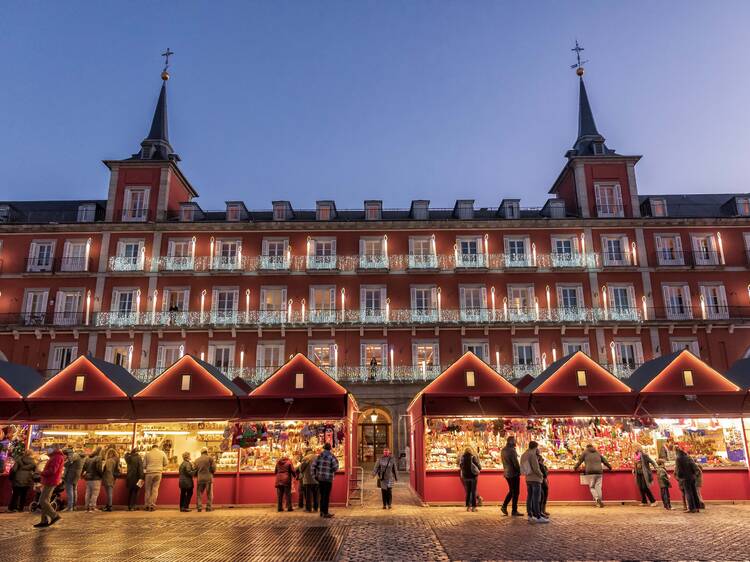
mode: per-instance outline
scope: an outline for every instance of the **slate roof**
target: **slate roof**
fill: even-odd
[[[22,396],[26,396],[38,388],[43,382],[43,377],[35,370],[27,366],[4,361],[0,361],[0,377]]]
[[[523,388],[523,393],[530,393],[538,388],[551,377],[569,360],[575,355],[575,352],[561,358],[550,364],[547,368],[534,378],[534,380]]]
[[[192,355],[189,356],[226,388],[236,396],[246,396],[248,392],[245,392],[237,385],[225,376],[223,372],[216,367]]]
[[[134,395],[146,386],[135,378],[131,373],[121,366],[88,356],[85,358],[89,361],[111,381],[126,394],[130,397]]]
[[[734,363],[725,374],[726,378],[743,389],[746,390],[750,388],[750,358],[743,358]]]
[[[633,372],[629,378],[622,381],[635,391],[638,392],[642,390],[660,373],[683,352],[680,350],[670,354],[660,356],[645,362],[637,369]]]

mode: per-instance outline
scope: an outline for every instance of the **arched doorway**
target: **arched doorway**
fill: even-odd
[[[384,449],[388,448],[392,448],[392,420],[390,414],[383,409],[375,407],[369,408],[362,409],[358,422],[358,458],[360,465],[364,465],[373,464],[382,454]]]

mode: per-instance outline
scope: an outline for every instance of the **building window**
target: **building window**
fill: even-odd
[[[322,286],[310,286],[310,307],[309,314],[311,322],[330,323],[336,321],[336,298],[334,285],[326,285]]]
[[[262,323],[272,323],[270,324],[285,322],[287,313],[287,288],[284,286],[262,286],[260,292],[260,301],[259,305],[260,309],[259,320]]]
[[[43,325],[46,321],[46,314],[48,295],[48,289],[26,289],[24,299],[23,320],[26,325]]]
[[[236,319],[238,309],[239,289],[233,287],[229,288],[223,287],[213,288],[212,303],[212,311],[213,317],[212,321],[216,323],[234,323]]]
[[[162,344],[158,345],[156,366],[157,370],[162,371],[166,369],[178,361],[182,356],[184,347],[182,344],[174,343]]]
[[[241,218],[241,206],[238,204],[227,204],[227,210],[226,215],[227,221],[234,222],[238,222]]]
[[[124,317],[120,319],[123,323],[130,315],[136,311],[136,302],[137,298],[136,289],[129,289],[115,288],[113,291],[111,311]]]
[[[505,263],[506,267],[527,267],[532,266],[530,252],[530,241],[528,237],[505,237]]]
[[[429,217],[429,201],[423,200],[412,201],[411,208],[411,217],[415,220],[427,220]]]
[[[602,236],[602,242],[603,260],[605,266],[618,266],[629,265],[631,262],[631,255],[628,249],[628,238],[625,236]]]
[[[515,201],[505,201],[501,203],[502,214],[505,219],[516,219],[520,218],[520,206],[519,202]]]
[[[460,313],[461,320],[465,322],[476,322],[488,320],[486,298],[486,287],[479,285],[463,285],[459,287]]]
[[[233,343],[214,343],[209,344],[208,353],[209,363],[225,373],[233,368],[234,364],[235,346]]]
[[[611,284],[607,286],[608,298],[608,307],[609,317],[614,320],[634,320],[638,318],[638,311],[634,305],[635,301],[634,288],[631,284]]]
[[[273,202],[273,219],[276,221],[281,221],[288,220],[289,216],[289,206],[287,202]]]
[[[368,285],[363,285],[360,289],[360,308],[362,321],[367,322],[380,322],[385,320],[385,309],[386,287],[381,285],[374,286]]]
[[[671,352],[677,352],[686,349],[688,350],[697,357],[700,357],[700,350],[698,340],[690,338],[685,339],[673,338],[670,342]]]
[[[473,201],[465,200],[459,200],[456,204],[456,213],[458,219],[465,220],[472,219],[474,211],[473,206]]]
[[[92,204],[86,204],[78,206],[77,217],[77,222],[85,223],[95,221],[95,216],[96,206]]]
[[[594,185],[595,191],[595,198],[598,217],[624,217],[624,212],[620,184],[612,184],[598,183]]]
[[[411,315],[413,320],[418,321],[437,321],[436,292],[436,287],[429,285],[411,286]]]
[[[658,199],[650,198],[649,201],[650,201],[651,213],[653,217],[667,217],[667,205],[665,199]]]
[[[62,261],[60,265],[60,270],[64,271],[79,272],[88,271],[88,264],[86,259],[87,249],[87,242],[83,240],[67,240],[64,245]]]
[[[365,216],[366,220],[381,220],[381,211],[382,205],[378,202],[367,202],[365,205]]]
[[[689,285],[681,284],[679,285],[663,285],[663,292],[667,318],[677,320],[692,319],[692,309],[689,289]]]
[[[489,343],[485,340],[464,340],[462,343],[462,349],[463,353],[470,352],[486,363],[490,363],[489,348]]]
[[[0,223],[6,223],[10,221],[10,207],[7,205],[0,205]]]
[[[534,286],[530,284],[515,284],[513,285],[508,285],[508,290],[507,305],[512,317],[514,314],[523,315],[527,315],[533,312],[532,304],[534,301]]]
[[[132,348],[133,348],[132,344],[114,344],[106,346],[105,355],[105,361],[118,365],[126,369],[131,369]]]
[[[750,216],[750,198],[746,197],[740,197],[736,199],[737,213],[740,216]]]
[[[180,390],[184,392],[190,391],[191,385],[191,375],[187,374],[183,374],[181,377],[181,381]]]
[[[681,242],[681,236],[677,234],[664,234],[655,236],[657,255],[659,265],[671,266],[676,265],[684,265],[684,257]]]
[[[258,343],[256,349],[256,367],[269,375],[284,364],[284,342],[265,342],[263,343]]]
[[[585,314],[583,300],[583,288],[581,284],[558,284],[556,287],[558,307],[558,318],[562,321],[577,321],[585,319]]]
[[[176,316],[180,313],[187,313],[189,310],[189,288],[180,288],[168,287],[164,289],[162,301],[162,308],[164,312],[170,313]]]
[[[314,342],[308,344],[308,355],[314,363],[325,370],[336,368],[336,350],[334,342]]]
[[[49,371],[59,371],[63,369],[73,362],[77,355],[77,345],[73,344],[54,344],[50,346],[48,366]]]
[[[129,187],[125,189],[124,200],[124,205],[122,213],[122,220],[129,222],[141,222],[147,220],[148,206],[148,201],[150,188],[143,188]]]
[[[412,360],[417,372],[423,375],[434,372],[436,368],[439,368],[439,344],[436,342],[414,342],[412,345]]]
[[[414,269],[437,268],[437,259],[434,238],[427,236],[421,237],[411,237],[409,240],[409,267]]]
[[[538,369],[540,361],[539,344],[535,341],[517,341],[513,343],[513,361],[514,375],[517,376],[533,373]]]
[[[643,355],[641,341],[615,341],[615,374],[622,375],[631,373],[643,363]]]
[[[287,239],[273,239],[263,238],[263,255],[269,257],[285,257],[288,243]]]
[[[552,254],[551,258],[553,267],[580,267],[584,265],[579,255],[578,246],[578,238],[575,236],[566,236],[564,237],[556,236],[551,239],[552,245]]]
[[[77,375],[75,378],[74,388],[74,392],[83,392],[85,383],[85,375]]]
[[[713,284],[709,285],[701,285],[700,289],[704,304],[706,318],[711,319],[728,319],[729,315],[725,287],[721,284]]]
[[[31,243],[27,268],[28,272],[42,272],[51,271],[53,266],[53,260],[55,243],[52,241],[46,241],[36,240]]]
[[[363,370],[367,372],[368,378],[375,379],[379,373],[383,375],[388,364],[387,355],[387,345],[383,342],[363,342],[360,346],[360,364]]]
[[[320,221],[327,221],[331,220],[332,216],[332,206],[329,204],[319,204],[317,208],[316,219]]]
[[[563,356],[567,356],[575,353],[581,351],[586,354],[590,356],[590,343],[586,340],[564,340],[562,343]]]
[[[82,323],[80,316],[82,301],[82,290],[78,289],[62,289],[57,292],[55,303],[55,313],[54,324],[60,326],[73,326]]]
[[[586,371],[584,370],[578,370],[576,374],[577,376],[577,383],[579,387],[586,387],[587,385],[587,378]]]
[[[715,234],[694,234],[692,238],[693,249],[695,257],[695,265],[718,265],[720,262],[720,254],[717,239]]]

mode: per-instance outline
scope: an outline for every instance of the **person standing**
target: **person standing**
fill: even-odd
[[[34,484],[33,477],[36,471],[37,466],[35,461],[25,448],[16,453],[14,460],[14,464],[11,469],[10,476],[12,491],[8,512],[24,511],[28,492]]]
[[[527,498],[526,505],[528,517],[528,521],[534,523],[548,523],[550,520],[542,516],[541,511],[541,485],[544,477],[540,467],[536,449],[539,444],[535,441],[530,441],[527,449],[522,455],[520,461],[521,472],[525,477],[527,489]]]
[[[541,452],[541,447],[536,447],[536,453],[540,468],[543,475],[543,480],[541,484],[540,513],[544,517],[549,519],[550,515],[546,510],[549,491],[548,480],[548,476],[549,472]]]
[[[398,479],[398,474],[395,462],[391,454],[390,450],[387,448],[383,450],[383,454],[374,467],[372,474],[377,476],[377,482],[381,490],[383,509],[392,509],[393,485]]]
[[[706,507],[702,496],[703,470],[699,463],[694,463],[696,471],[695,473],[696,475],[695,483],[696,487],[696,496],[698,501],[698,505],[700,509],[706,509]]]
[[[516,440],[513,435],[507,438],[505,447],[501,450],[501,455],[505,479],[508,485],[508,492],[501,507],[501,511],[506,517],[508,514],[507,507],[510,502],[512,506],[511,516],[522,516],[523,514],[518,511],[518,503],[520,492],[520,467],[518,455],[516,448]]]
[[[41,475],[41,482],[42,488],[40,499],[41,521],[33,526],[37,528],[42,528],[50,526],[54,524],[62,518],[51,505],[51,497],[55,488],[60,484],[64,467],[65,457],[61,450],[57,447],[53,447],[49,452],[49,456]]]
[[[310,448],[308,448],[298,468],[298,472],[302,486],[302,494],[304,497],[304,507],[306,512],[318,511],[318,484],[313,475],[312,469],[312,465],[317,457]]]
[[[283,512],[283,504],[286,504],[286,508],[289,512],[293,511],[292,503],[291,490],[295,472],[291,460],[284,454],[277,462],[275,469],[275,486],[277,494],[277,512]]]
[[[604,506],[602,494],[602,486],[603,472],[605,465],[611,472],[612,468],[608,462],[596,449],[592,444],[588,444],[583,452],[574,468],[576,471],[583,463],[584,467],[584,473],[593,499],[598,507],[603,508]]]
[[[204,491],[206,495],[206,512],[212,511],[213,495],[213,486],[214,474],[216,470],[216,464],[214,458],[208,455],[208,448],[203,448],[200,455],[194,464],[195,471],[197,478],[197,486],[196,507],[198,512],[202,512],[202,498]]]
[[[656,464],[646,452],[644,452],[640,444],[636,444],[635,448],[633,473],[641,496],[641,506],[649,505],[654,508],[657,505],[650,488],[653,478],[651,467],[657,468]]]
[[[145,511],[155,511],[155,505],[157,501],[159,489],[163,471],[168,466],[168,460],[166,454],[161,450],[157,444],[153,444],[152,448],[145,454],[144,462],[145,486]]]
[[[482,469],[481,465],[477,456],[474,452],[471,447],[467,447],[459,460],[460,477],[465,490],[465,503],[466,511],[477,512],[477,491],[478,477]]]
[[[105,489],[107,501],[104,511],[111,512],[112,510],[113,498],[113,493],[116,480],[121,474],[120,467],[120,458],[117,452],[114,448],[110,448],[106,452],[103,466],[102,483]]]
[[[180,512],[189,512],[191,508],[189,508],[193,493],[195,469],[190,459],[191,456],[189,452],[184,452],[182,456],[183,460],[179,468],[180,507]]]
[[[77,490],[78,484],[83,468],[83,460],[81,456],[75,452],[72,448],[65,449],[66,459],[64,464],[63,481],[65,487],[67,499],[67,506],[64,511],[74,511],[77,500]]]
[[[700,510],[700,505],[697,493],[696,484],[696,478],[698,470],[697,466],[692,458],[680,448],[676,447],[675,476],[680,482],[686,507],[685,511],[692,513],[698,513]]]
[[[331,447],[330,443],[325,443],[322,451],[313,462],[312,467],[313,477],[318,483],[320,494],[320,516],[326,518],[330,518],[334,515],[329,513],[329,504],[332,487],[336,471],[340,468],[337,458],[331,452]]]
[[[145,477],[143,466],[143,460],[137,450],[134,447],[130,452],[125,454],[125,459],[127,467],[126,480],[126,486],[128,493],[128,511],[132,511],[136,509],[137,496],[140,489],[143,484],[142,482]]]
[[[665,461],[662,457],[657,460],[657,477],[659,485],[661,498],[663,503],[663,507],[667,510],[672,510],[670,494],[671,482],[670,484],[669,475],[666,469]]]
[[[86,457],[83,467],[82,476],[86,482],[85,503],[87,512],[97,511],[97,502],[101,487],[103,474],[102,448],[98,447]]]

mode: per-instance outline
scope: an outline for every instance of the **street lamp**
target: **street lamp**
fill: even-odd
[[[373,410],[370,415],[371,422],[374,424],[377,422],[378,416],[377,412],[374,410]]]

